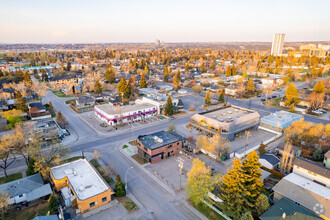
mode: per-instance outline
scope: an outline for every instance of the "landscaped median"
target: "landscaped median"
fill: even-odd
[[[69,96],[63,93],[62,91],[58,90],[53,90],[52,93],[56,95],[56,96],[61,98],[72,97],[70,96]]]

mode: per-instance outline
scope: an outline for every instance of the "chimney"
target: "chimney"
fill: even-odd
[[[285,211],[282,215],[282,219],[285,219],[286,218],[286,214]]]

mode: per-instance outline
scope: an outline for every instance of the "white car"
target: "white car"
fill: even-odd
[[[324,113],[319,110],[314,110],[311,112],[318,115],[322,115]]]
[[[185,90],[181,89],[177,91],[179,92],[177,93],[182,94],[187,94],[189,93]]]

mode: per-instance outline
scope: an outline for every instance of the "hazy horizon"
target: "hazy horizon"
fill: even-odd
[[[274,33],[286,33],[285,42],[299,42],[330,41],[330,15],[327,10],[330,6],[330,1],[322,0],[311,1],[303,0],[295,0],[289,1],[281,0],[272,2],[257,0],[246,1],[242,0],[226,1],[207,0],[203,1],[185,0],[178,1],[170,0],[165,2],[148,0],[140,1],[127,0],[122,2],[99,0],[92,1],[82,0],[74,0],[68,1],[60,0],[53,2],[38,0],[27,1],[19,0],[2,2],[2,12],[0,16],[0,44],[94,44],[139,43],[154,43],[156,39],[169,43],[219,43],[242,42],[271,42]]]

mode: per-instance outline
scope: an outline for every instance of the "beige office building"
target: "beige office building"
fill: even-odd
[[[271,51],[271,55],[277,56],[281,56],[282,54],[284,42],[285,34],[276,33],[278,34],[274,34],[273,39]]]

